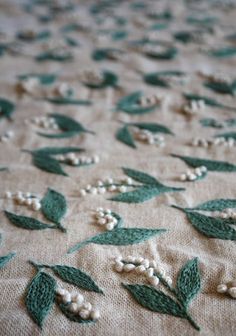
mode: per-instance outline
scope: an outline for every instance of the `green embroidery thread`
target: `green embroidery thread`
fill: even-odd
[[[236,48],[234,47],[223,47],[225,48],[216,49],[209,52],[209,55],[217,58],[227,58],[234,57],[236,54]]]
[[[47,97],[43,99],[53,104],[60,105],[81,105],[88,106],[92,104],[93,103],[89,100],[82,100],[74,99],[67,97],[55,97],[47,98]]]
[[[167,77],[171,77],[169,76],[177,77],[181,77],[185,76],[185,73],[181,71],[175,70],[177,71],[170,71],[166,70],[168,71],[164,71],[149,73],[144,75],[144,81],[148,84],[155,86],[165,87],[168,88],[169,86],[169,82],[164,78]]]
[[[0,269],[1,269],[17,254],[14,252],[10,252],[10,253],[4,256],[0,256]],[[2,241],[2,236],[0,233],[0,246]]]
[[[18,76],[18,79],[23,80],[23,81],[31,78],[35,78],[39,81],[41,85],[49,85],[53,84],[56,80],[57,79],[57,75],[56,74],[52,74],[42,73],[41,74],[35,73],[30,73],[26,74]]]
[[[116,107],[116,111],[118,111],[120,110],[128,114],[133,115],[139,115],[148,113],[153,111],[160,105],[156,103],[146,107],[142,107],[140,104],[140,100],[143,95],[144,94],[140,91],[137,91],[133,93],[120,99],[117,103]]]
[[[153,274],[158,277],[160,282],[171,296],[167,295],[163,291],[155,289],[155,287],[151,286],[137,284],[131,285],[126,284],[122,284],[124,288],[126,288],[135,300],[143,307],[155,312],[166,314],[185,319],[199,332],[200,328],[188,313],[188,305],[197,294],[199,291],[201,286],[201,282],[200,273],[198,267],[198,262],[197,257],[187,262],[182,268],[179,273],[177,280],[176,288],[175,288],[168,284],[158,272]],[[174,296],[175,300],[171,298]]]
[[[236,170],[236,165],[223,161],[207,160],[209,159],[196,158],[192,157],[184,156],[179,155],[171,154],[172,157],[174,157],[178,158],[182,160],[188,165],[195,168],[197,167],[204,166],[210,171],[225,172],[235,172]]]
[[[29,230],[43,230],[48,228],[53,229],[57,228],[57,226],[55,225],[50,225],[43,223],[42,222],[31,217],[22,216],[6,211],[4,211],[4,212],[6,216],[12,224],[20,228],[26,229]]]
[[[227,106],[218,102],[215,100],[211,98],[195,94],[191,94],[183,93],[184,97],[189,101],[194,100],[198,101],[200,100],[204,101],[205,104],[209,106],[214,107],[226,109],[234,111],[236,110],[234,107]]]
[[[123,53],[121,50],[114,48],[100,48],[102,49],[97,49],[93,51],[92,55],[92,59],[95,61],[99,61],[108,60],[114,59],[116,54],[118,56]]]
[[[174,59],[177,55],[178,53],[178,49],[174,47],[167,47],[165,51],[161,52],[157,52],[153,50],[154,51],[146,51],[145,54],[147,56],[154,59],[161,60],[170,60]]]
[[[15,109],[15,104],[12,102],[4,98],[0,98],[0,119],[3,118],[8,118],[6,119],[11,120],[11,117]]]
[[[118,78],[117,75],[110,71],[103,71],[102,74],[102,78],[100,83],[87,82],[86,80],[84,83],[84,85],[91,89],[103,89],[109,87],[117,87],[118,82]]]
[[[219,81],[208,81],[204,83],[204,86],[210,89],[215,92],[223,94],[229,94],[234,95],[236,90],[236,80],[235,80],[231,83],[230,83]]]
[[[50,61],[65,62],[73,60],[73,57],[71,53],[69,52],[65,52],[61,53],[54,50],[49,50],[40,54],[35,57],[35,60],[39,62]]]

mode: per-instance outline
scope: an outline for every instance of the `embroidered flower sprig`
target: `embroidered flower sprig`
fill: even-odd
[[[236,299],[236,281],[234,280],[235,281],[231,281],[225,284],[226,283],[222,283],[217,286],[217,292],[221,294],[228,294],[231,298]]]
[[[26,292],[25,303],[28,312],[36,324],[41,328],[43,327],[44,320],[50,312],[53,305],[56,303],[65,316],[72,321],[79,323],[84,323],[93,322],[99,319],[100,315],[98,310],[92,307],[91,303],[84,301],[84,296],[78,292],[73,292],[71,293],[58,285],[54,277],[43,270],[47,269],[50,270],[58,277],[62,280],[79,288],[98,293],[102,293],[102,291],[89,275],[77,268],[65,265],[53,265],[37,264],[31,261],[30,263],[36,268],[37,272],[28,287]]]
[[[180,83],[184,83],[186,80],[186,75],[184,72],[176,70],[165,70],[167,71],[162,71],[150,73],[144,75],[144,81],[148,84],[154,86],[166,87],[167,88],[171,86],[173,84]]]
[[[174,134],[170,131],[170,129],[163,125],[155,123],[126,123],[117,131],[116,136],[116,138],[123,143],[133,148],[136,148],[136,146],[134,138],[140,141],[147,143],[151,145],[155,144],[156,146],[163,147],[165,144],[164,137],[158,134],[160,133],[172,135]]]
[[[20,75],[19,74],[18,78],[20,81],[24,81],[23,82],[33,78],[34,79],[35,79],[40,83],[38,84],[45,85],[49,85],[53,84],[56,80],[57,79],[57,75],[52,73],[28,73]]]
[[[42,214],[50,221],[54,223],[54,225],[45,224],[38,220],[31,217],[22,216],[6,211],[5,212],[6,216],[12,224],[16,226],[24,229],[33,230],[41,230],[49,228],[52,229],[58,229],[62,231],[62,232],[66,232],[66,229],[61,225],[61,221],[65,214],[67,210],[67,203],[65,198],[63,195],[52,189],[48,189],[48,190],[44,197],[40,200],[37,196],[32,194],[28,192],[26,193],[18,192],[14,195],[8,191],[6,193],[6,198],[10,199],[12,198],[17,204],[21,205],[25,205],[29,207],[33,210],[37,211],[41,210]]]
[[[70,50],[68,50],[65,48],[59,48],[55,49],[50,49],[37,55],[35,58],[35,60],[39,62],[52,61],[63,62],[67,62],[73,60],[73,55]]]
[[[116,111],[120,110],[128,114],[133,115],[139,115],[151,112],[155,110],[160,104],[160,98],[158,95],[146,96],[140,91],[136,91],[136,92],[129,94],[129,95],[122,98],[118,101],[116,107]]]
[[[232,199],[216,199],[211,201],[205,202],[196,206],[192,208],[185,208],[174,205],[171,206],[184,212],[188,219],[195,229],[204,235],[210,238],[216,238],[226,240],[236,240],[236,231],[230,226],[236,224],[235,217],[235,213],[234,209],[236,208],[236,200]],[[212,216],[208,216],[198,212],[210,212]]]
[[[201,286],[201,281],[197,258],[190,260],[183,266],[179,272],[177,279],[176,287],[173,287],[171,278],[165,274],[165,270],[159,265],[157,265],[155,261],[151,261],[143,258],[129,257],[128,260],[117,260],[115,266],[116,271],[121,272],[121,271],[128,272],[134,271],[137,275],[144,275],[152,286],[150,286],[139,284],[122,284],[125,289],[127,289],[134,299],[143,307],[155,312],[166,314],[185,319],[192,325],[192,327],[199,331],[200,328],[190,315],[188,311],[189,304],[199,291]],[[168,295],[161,290],[155,288],[162,285],[168,294]]]
[[[223,104],[220,103],[212,98],[195,94],[188,93],[184,93],[183,95],[185,99],[190,102],[193,101],[200,101],[205,102],[200,104],[204,104],[208,106],[225,109],[235,111],[236,109],[233,107],[227,106]]]
[[[0,119],[2,118],[6,118],[10,120],[11,120],[11,117],[15,109],[15,104],[12,102],[4,98],[1,98],[0,96]]]
[[[229,134],[225,134],[226,136],[225,138],[223,133],[221,136],[220,136],[213,139],[195,138],[192,141],[192,146],[199,147],[203,147],[205,148],[219,146],[230,147],[230,148],[235,146],[236,133],[231,133],[227,133]],[[235,138],[234,140],[233,136],[235,134]]]
[[[117,214],[109,209],[104,209],[100,207],[101,208],[97,208],[95,215],[95,223],[101,226],[105,226],[106,230],[110,231],[116,228],[118,228],[122,226],[122,222],[123,222],[122,218]]]
[[[197,113],[199,113],[205,110],[206,105],[204,100],[202,99],[197,100],[191,99],[193,100],[189,100],[188,104],[184,104],[182,110],[185,114],[189,115],[193,115]]]
[[[106,181],[98,181],[96,186],[87,185],[86,189],[81,189],[80,192],[81,196],[84,196],[88,193],[95,194],[99,193],[102,194],[107,191],[111,192],[116,191],[120,191],[121,193],[109,199],[115,201],[129,203],[140,203],[148,200],[163,193],[169,192],[173,192],[182,191],[186,189],[166,186],[161,183],[152,176],[142,172],[132,169],[126,168],[122,168],[124,173],[127,175],[127,179],[122,182],[114,182],[113,179],[109,179]],[[134,188],[134,190],[126,192],[128,188]],[[133,182],[134,179],[135,185]]]
[[[33,163],[36,167],[42,170],[47,172],[65,176],[68,176],[66,172],[62,169],[61,164],[65,164],[70,166],[79,167],[87,166],[93,164],[98,163],[100,159],[98,155],[94,155],[90,157],[85,156],[81,156],[77,157],[75,153],[80,153],[85,150],[77,147],[45,147],[40,149],[29,151],[31,150],[24,150],[32,155]]]
[[[117,75],[110,71],[105,70],[101,72],[97,72],[89,70],[90,71],[85,71],[83,75],[81,76],[84,78],[82,78],[84,85],[91,89],[103,89],[109,87],[117,87],[118,82],[118,78]]]
[[[1,269],[17,254],[14,252],[10,252],[9,254],[2,256],[0,256],[0,269]],[[2,242],[2,236],[0,233],[0,246]]]
[[[92,54],[92,59],[95,61],[112,60],[119,60],[121,56],[122,58],[123,52],[123,51],[119,49],[115,48],[102,48],[98,49],[95,49]]]
[[[85,128],[83,125],[72,118],[64,115],[55,113],[52,113],[47,116],[40,117],[36,117],[32,119],[32,122],[38,126],[47,129],[58,130],[62,131],[59,133],[47,133],[37,132],[38,135],[49,138],[58,138],[56,139],[73,137],[75,136],[84,133],[88,133],[93,134],[95,133]]]
[[[207,168],[205,166],[201,166],[191,170],[187,170],[187,172],[180,175],[180,181],[193,181],[200,180],[206,177],[207,173]]]

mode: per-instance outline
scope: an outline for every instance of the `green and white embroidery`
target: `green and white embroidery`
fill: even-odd
[[[26,29],[28,30],[23,30],[18,32],[17,37],[19,39],[23,40],[27,42],[33,42],[38,40],[47,39],[51,36],[51,35],[50,31],[46,30],[40,31],[40,32],[33,30],[32,30]]]
[[[31,78],[37,79],[38,82],[42,85],[49,85],[53,84],[56,80],[57,79],[57,75],[52,73],[26,73],[28,74],[19,75],[18,78],[21,81],[26,81],[29,79],[33,79]]]
[[[123,143],[129,146],[129,147],[136,148],[135,140],[134,139],[147,143],[151,145],[155,144],[156,146],[161,147],[165,146],[164,136],[158,134],[160,133],[172,135],[174,134],[166,126],[155,123],[126,123],[117,131],[116,136],[116,138]]]
[[[95,224],[102,226],[105,226],[106,230],[110,231],[114,229],[119,228],[122,226],[123,222],[122,218],[116,213],[112,211],[109,209],[97,208],[97,209],[94,216],[95,222]]]
[[[119,49],[115,48],[100,48],[102,49],[97,49],[93,51],[92,56],[91,56],[94,61],[114,60],[119,60],[123,55],[123,51]]]
[[[69,165],[70,166],[79,167],[88,166],[92,164],[98,163],[100,159],[98,155],[94,155],[90,157],[84,156],[76,156],[76,153],[80,153],[84,151],[84,149],[76,147],[46,147],[30,151],[31,150],[24,150],[32,155],[33,163],[36,167],[44,171],[55,174],[66,176],[69,175],[62,169],[61,164]]]
[[[0,119],[3,118],[7,118],[5,119],[11,120],[11,117],[15,109],[15,104],[12,102],[4,98],[1,98],[0,96]]]
[[[192,146],[197,147],[202,147],[206,148],[210,147],[226,147],[231,148],[235,146],[236,133],[231,132],[231,133],[220,134],[219,136],[215,136],[215,138],[214,139],[194,138],[191,143]]]
[[[14,135],[14,131],[10,130],[8,131],[7,131],[2,135],[0,135],[0,142],[5,142],[3,143],[8,142],[13,138],[15,134]]]
[[[233,107],[227,106],[221,103],[220,103],[212,98],[195,94],[188,93],[184,93],[183,95],[185,99],[191,103],[191,101],[193,101],[197,102],[199,109],[201,104],[202,107],[200,108],[204,110],[205,106],[206,105],[212,107],[221,108],[223,109],[235,111],[236,109]],[[202,103],[199,103],[200,102]]]
[[[49,228],[54,229],[58,229],[62,231],[62,232],[66,232],[66,229],[61,225],[61,221],[65,214],[67,210],[67,203],[65,198],[63,195],[52,189],[48,189],[47,193],[45,195],[41,200],[35,195],[28,192],[26,193],[18,192],[12,195],[12,193],[8,191],[6,193],[6,199],[13,199],[16,204],[26,206],[32,210],[37,211],[41,210],[41,211],[45,218],[54,223],[54,225],[44,223],[38,220],[31,217],[22,216],[6,211],[5,210],[5,214],[12,224],[21,228],[32,230],[41,230]]]
[[[68,62],[72,60],[73,60],[73,55],[71,51],[70,50],[66,50],[62,48],[60,51],[60,49],[56,49],[48,50],[44,52],[41,53],[35,57],[35,60],[39,62],[51,61],[62,62]]]
[[[117,87],[118,82],[118,78],[117,75],[110,71],[105,70],[100,72],[97,72],[89,70],[85,71],[82,75],[82,80],[85,86],[86,86],[91,89],[103,89],[109,87]]]
[[[0,269],[1,269],[17,254],[14,252],[10,252],[9,254],[2,256],[0,256]],[[0,233],[0,246],[2,241],[2,236]]]
[[[226,240],[236,240],[236,231],[230,226],[236,224],[236,212],[232,209],[236,208],[236,200],[226,199],[218,199],[209,201],[192,208],[184,208],[177,206],[173,205],[172,207],[176,208],[184,212],[188,219],[195,229],[204,235],[210,238],[216,238]],[[211,216],[204,214],[198,212],[205,212],[210,213]]]
[[[49,269],[58,277],[62,280],[79,288],[98,293],[102,293],[102,292],[90,276],[79,269],[65,265],[51,265],[37,264],[31,261],[31,264],[36,268],[37,273],[28,286],[25,299],[25,303],[27,310],[31,317],[38,326],[42,328],[45,319],[50,312],[54,304],[56,303],[63,314],[72,321],[79,323],[87,323],[96,321],[100,316],[99,311],[93,308],[89,302],[85,302],[83,295],[78,292],[70,292],[63,288],[58,286],[54,277],[44,271],[45,269]]]
[[[165,70],[167,71],[162,71],[145,74],[143,78],[146,83],[153,86],[157,86],[161,87],[168,88],[174,84],[182,84],[186,82],[187,78],[185,73],[181,71],[175,70]]]
[[[49,138],[54,138],[58,139],[63,138],[68,138],[85,133],[86,133],[94,134],[94,132],[90,131],[83,126],[83,125],[72,118],[64,115],[55,113],[52,113],[47,116],[43,117],[36,117],[31,120],[32,123],[39,127],[46,129],[58,131],[55,133],[47,133],[37,132],[38,135]],[[58,130],[62,131],[59,134]]]
[[[109,178],[104,182],[99,180],[95,186],[87,185],[86,189],[81,189],[80,192],[81,196],[84,196],[88,193],[95,195],[96,193],[103,194],[108,191],[113,192],[119,191],[121,193],[113,197],[109,200],[128,203],[140,203],[146,201],[163,193],[169,192],[173,192],[182,191],[186,189],[166,186],[161,183],[152,176],[142,172],[135,170],[127,168],[122,168],[124,173],[127,175],[127,178],[123,180],[115,182],[113,179]],[[127,192],[128,188],[132,188],[133,190]]]
[[[133,93],[120,99],[117,103],[116,107],[116,111],[120,111],[120,110],[128,114],[133,115],[139,115],[148,113],[154,111],[160,104],[160,99],[159,95],[145,96],[144,95],[141,91],[137,91]]]
[[[191,182],[204,179],[207,175],[207,168],[205,166],[201,166],[191,170],[187,170],[187,172],[180,175],[180,181],[187,181],[187,182],[191,181]]]
[[[135,284],[122,284],[125,289],[127,289],[134,299],[143,307],[155,312],[166,314],[185,319],[192,325],[192,327],[199,331],[200,328],[189,314],[188,309],[190,303],[200,290],[201,285],[201,281],[197,258],[188,261],[181,269],[177,278],[176,287],[173,287],[171,278],[165,274],[165,271],[162,266],[158,265],[154,260],[150,261],[141,257],[134,257],[130,256],[125,259],[121,258],[117,258],[115,262],[115,270],[119,272],[134,272],[139,275],[143,275],[151,285]],[[155,288],[162,285],[166,292]]]

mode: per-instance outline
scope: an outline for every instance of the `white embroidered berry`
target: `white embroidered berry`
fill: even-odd
[[[115,264],[115,270],[118,272],[123,272],[124,265],[121,261],[117,261]]]
[[[141,262],[145,259],[142,257],[137,257],[136,260],[137,263],[143,263]]]
[[[144,259],[141,263],[146,269],[149,268],[150,264],[149,260],[148,259]]]
[[[66,294],[67,292],[64,288],[58,287],[56,290],[56,294],[60,296],[62,296]]]
[[[228,292],[231,297],[235,299],[236,299],[236,287],[232,287],[228,289]]]
[[[27,206],[31,206],[33,201],[32,200],[31,198],[26,198],[24,204]]]
[[[99,156],[95,155],[92,157],[92,162],[97,163],[99,163],[100,159]]]
[[[133,271],[136,267],[135,265],[130,263],[131,264],[125,264],[123,268],[124,273],[125,272],[129,272]]]
[[[122,261],[123,257],[122,259],[122,256],[119,256],[115,258],[115,262],[119,262]]]
[[[98,320],[100,318],[100,314],[99,310],[91,310],[90,314],[90,318],[93,320]]]
[[[106,225],[106,229],[109,231],[113,230],[115,225],[113,225],[115,224],[111,222],[107,224]]]
[[[182,181],[186,181],[187,179],[186,173],[185,175],[184,173],[180,175],[180,180]]]
[[[84,302],[83,307],[83,309],[85,309],[89,311],[93,310],[92,309],[92,306],[90,302]]]
[[[162,267],[158,265],[156,268],[156,272],[162,276],[165,276],[165,269]]]
[[[85,309],[83,309],[79,311],[79,316],[83,319],[88,319],[90,315],[90,311]]]
[[[78,293],[72,293],[71,297],[71,301],[74,302],[79,306],[81,306],[83,304],[84,300],[84,298],[82,294]]]
[[[172,280],[170,276],[166,276],[165,279],[166,283],[170,286],[172,285]]]
[[[100,194],[104,194],[106,192],[106,188],[105,187],[102,187],[98,188],[98,193]]]
[[[157,264],[155,260],[151,260],[150,263],[150,267],[154,268],[154,270],[157,266]]]
[[[79,308],[77,304],[78,303],[72,302],[69,306],[68,308],[70,312],[74,313],[78,313],[79,312]]]
[[[149,278],[153,277],[154,273],[154,268],[151,267],[147,269],[146,272],[146,276]]]
[[[10,191],[6,191],[5,193],[5,197],[8,199],[11,199],[12,197],[12,193]]]
[[[145,272],[146,270],[145,266],[141,265],[140,265],[135,268],[135,272],[138,274],[141,274]]]
[[[40,202],[38,200],[34,200],[33,198],[32,204],[33,205],[31,205],[33,210],[36,211],[40,210],[41,206]]]
[[[226,284],[219,284],[217,287],[217,292],[220,293],[226,293],[227,292],[227,288],[228,289]]]
[[[108,190],[112,192],[117,190],[117,186],[113,185],[112,185],[110,186],[109,186]]]
[[[80,195],[83,196],[85,196],[87,194],[85,189],[81,189],[80,191]]]
[[[90,191],[90,192],[92,195],[96,195],[98,193],[98,189],[94,187],[92,187]]]
[[[101,218],[98,220],[98,224],[101,225],[105,225],[107,222],[105,218]]]
[[[157,276],[153,276],[149,278],[148,277],[148,281],[149,281],[151,285],[156,286],[159,284],[159,278]]]
[[[127,255],[126,261],[131,263],[135,263],[136,261],[136,257],[129,255],[128,257]]]
[[[69,303],[71,302],[71,295],[67,290],[66,292],[63,296],[62,294],[62,299],[63,303],[66,303],[64,304]]]

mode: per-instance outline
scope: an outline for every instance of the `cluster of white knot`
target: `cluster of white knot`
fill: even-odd
[[[142,257],[140,257],[128,256],[125,260],[121,257],[116,257],[114,267],[117,272],[134,272],[139,275],[144,275],[147,279],[150,284],[154,286],[158,285],[160,281],[160,278],[164,281],[170,286],[172,285],[172,280],[170,276],[166,275],[166,273],[163,267],[159,265],[153,260],[146,259]]]
[[[40,127],[48,129],[58,130],[59,128],[57,123],[55,119],[51,117],[43,116],[41,117],[35,117],[32,119],[31,120],[32,123]],[[28,122],[27,119],[26,122]]]
[[[223,219],[236,219],[236,211],[235,209],[231,209],[230,208],[226,209],[222,210],[224,211],[215,211],[213,214],[214,217],[219,217]]]
[[[187,172],[180,175],[180,180],[183,181],[193,181],[197,179],[202,176],[202,175],[207,173],[207,168],[204,166],[199,166],[201,167],[197,167],[191,170],[187,170]]]
[[[138,104],[142,107],[147,107],[152,106],[156,104],[161,102],[163,99],[163,97],[158,94],[152,94],[154,95],[146,96],[141,96],[139,100],[138,99]]]
[[[220,82],[222,83],[231,84],[232,80],[232,78],[227,74],[219,72],[217,73],[213,73],[205,71],[199,71],[199,74],[211,81],[214,82]]]
[[[67,290],[63,288],[57,288],[56,292],[60,301],[67,305],[68,305],[68,309],[71,313],[76,314],[80,317],[85,320],[92,319],[92,320],[96,320],[100,318],[100,314],[99,310],[93,308],[90,302],[86,302],[84,301],[84,297],[82,294],[74,292],[71,293]]]
[[[85,81],[93,84],[100,84],[103,79],[103,77],[101,73],[91,70],[85,70],[82,76]]]
[[[165,140],[163,136],[162,135],[153,133],[148,130],[136,129],[135,132],[135,136],[137,140],[144,142],[148,144],[153,145],[153,144],[159,147],[164,147],[165,145]]]
[[[18,191],[14,194],[13,195],[10,191],[6,191],[5,194],[6,198],[9,199],[13,199],[17,204],[26,206],[30,208],[32,210],[36,211],[40,210],[41,206],[40,199],[33,195],[29,192],[24,193],[20,191]]]
[[[232,281],[226,284],[222,284],[224,283],[218,285],[217,288],[217,292],[220,293],[226,293],[230,295],[233,299],[236,299],[236,281]]]
[[[118,222],[117,218],[113,215],[111,210],[109,209],[104,209],[100,207],[96,209],[95,219],[97,224],[107,227],[105,228],[110,231],[114,229]]]
[[[190,115],[203,111],[204,111],[206,106],[205,101],[200,99],[201,100],[190,100],[189,103],[184,105],[183,108],[183,112]]]
[[[60,82],[62,83],[58,83],[53,89],[53,92],[52,93],[56,96],[62,97],[63,98],[68,97],[68,96],[72,91],[73,93],[73,90],[71,86],[68,83],[64,82]]]
[[[84,197],[87,193],[95,195],[98,194],[103,194],[107,192],[111,192],[118,191],[122,193],[126,192],[128,186],[132,186],[133,181],[130,177],[126,177],[115,183],[113,179],[109,177],[110,178],[106,178],[104,181],[98,180],[97,182],[93,187],[92,185],[88,184],[85,189],[80,189],[80,195]]]
[[[0,142],[6,142],[13,138],[14,134],[14,132],[10,130],[11,131],[8,131],[2,135],[0,137]]]
[[[36,77],[29,77],[24,80],[17,83],[17,88],[24,93],[33,94],[34,94],[38,91],[40,86],[40,82],[38,78]]]
[[[197,146],[206,148],[210,146],[219,146],[232,147],[236,145],[236,142],[234,138],[230,138],[218,137],[219,138],[210,139],[198,138],[194,138],[192,141],[192,146]]]
[[[58,158],[61,162],[65,162],[66,163],[74,166],[81,165],[87,165],[91,164],[98,163],[100,159],[98,155],[94,155],[90,157],[88,156],[77,156],[75,153],[71,152],[73,153],[68,153],[63,155],[59,155]]]

